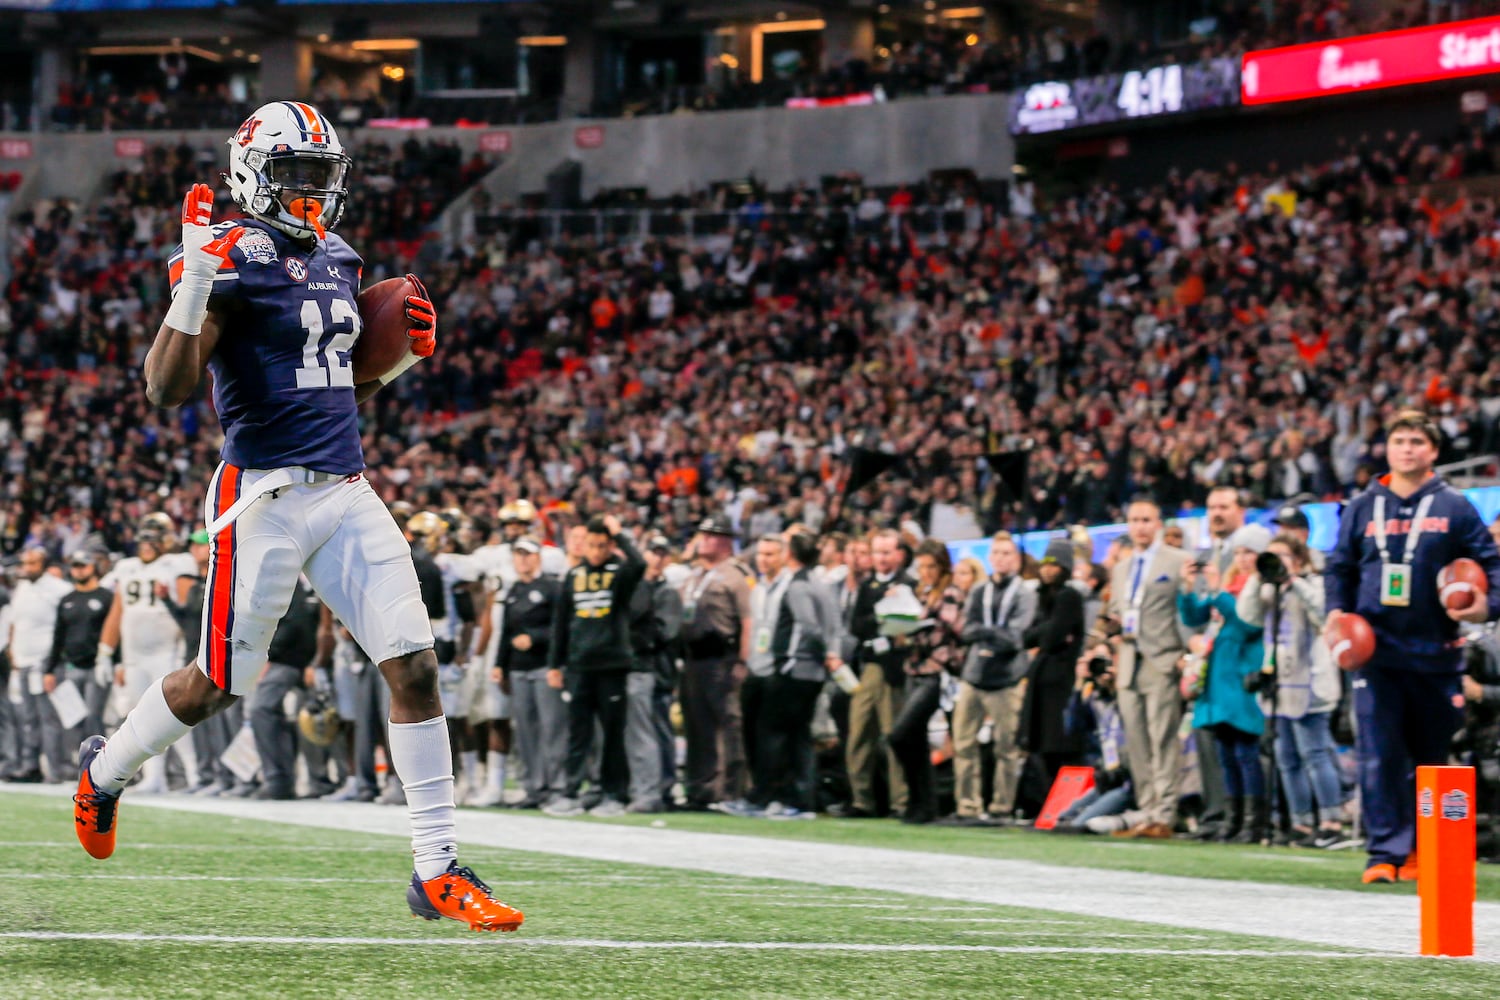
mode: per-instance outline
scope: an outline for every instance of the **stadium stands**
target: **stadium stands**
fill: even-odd
[[[841,459],[852,444],[892,448],[906,458],[888,489],[853,498],[848,513],[857,527],[901,516],[927,522],[936,504],[968,509],[984,529],[1112,520],[1128,495],[1151,491],[1170,509],[1199,504],[1212,483],[1237,484],[1263,497],[1348,495],[1382,467],[1371,431],[1384,411],[1410,401],[1443,409],[1451,459],[1493,452],[1500,366],[1479,346],[1500,320],[1491,300],[1496,204],[1459,183],[1494,173],[1491,139],[1478,134],[1442,147],[1382,136],[1339,161],[1274,177],[1194,174],[1131,198],[1105,188],[1051,205],[994,205],[972,190],[916,191],[916,203],[960,206],[967,228],[917,235],[907,223],[913,190],[874,196],[853,181],[785,195],[813,224],[801,229],[742,205],[713,238],[660,237],[619,243],[586,235],[543,241],[540,229],[513,224],[446,253],[422,240],[422,223],[478,170],[442,146],[367,147],[345,232],[368,255],[366,281],[423,265],[445,321],[440,355],[371,403],[372,469],[387,497],[486,510],[494,496],[526,495],[571,503],[581,513],[612,507],[683,539],[704,511],[752,493],[793,520],[823,523]],[[89,210],[39,204],[19,217],[25,235],[6,297],[7,401],[2,440],[14,473],[4,546],[10,553],[29,538],[63,549],[73,543],[77,517],[97,519],[113,546],[145,496],[169,495],[174,514],[190,514],[213,457],[213,416],[206,402],[172,416],[151,413],[132,378],[164,305],[160,258],[173,240],[173,206],[186,177],[208,171],[194,151],[160,149],[142,172],[120,174]],[[978,457],[1032,439],[1031,495],[1003,504]],[[670,496],[653,485],[680,467],[698,470],[699,491]]]

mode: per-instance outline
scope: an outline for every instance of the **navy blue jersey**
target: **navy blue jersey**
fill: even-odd
[[[353,474],[364,469],[350,354],[361,330],[357,301],[363,260],[335,233],[309,247],[255,219],[242,219],[213,226],[215,239],[238,226],[243,229],[214,281],[210,303],[225,316],[225,324],[208,366],[214,378],[214,402],[225,433],[222,460],[240,468],[261,469],[301,466],[325,472]],[[174,295],[182,274],[182,249],[180,244],[169,258],[169,274]]]
[[[1500,554],[1481,517],[1468,498],[1435,475],[1409,497],[1401,498],[1388,489],[1383,478],[1341,511],[1337,545],[1329,555],[1324,578],[1327,609],[1355,612],[1369,620],[1378,641],[1372,667],[1441,673],[1457,673],[1462,665],[1458,626],[1444,610],[1435,581],[1441,568],[1464,556],[1478,562],[1489,577],[1488,617],[1500,617]],[[1433,497],[1419,535],[1417,550],[1409,560],[1413,580],[1409,607],[1382,606],[1380,598],[1380,556],[1373,522],[1376,497],[1384,497],[1389,556],[1402,560],[1415,513],[1425,496]]]

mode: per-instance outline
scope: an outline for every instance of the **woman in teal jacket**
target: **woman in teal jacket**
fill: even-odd
[[[1182,623],[1193,628],[1209,625],[1212,645],[1208,655],[1205,688],[1196,701],[1193,727],[1212,729],[1216,739],[1230,805],[1229,821],[1218,839],[1239,843],[1258,843],[1269,838],[1269,813],[1265,778],[1260,764],[1259,743],[1265,719],[1255,696],[1245,689],[1245,677],[1260,672],[1263,660],[1262,623],[1247,623],[1235,611],[1238,593],[1255,570],[1255,558],[1268,547],[1271,535],[1263,526],[1246,525],[1229,537],[1234,560],[1222,582],[1212,566],[1203,569],[1205,589],[1197,588],[1197,572],[1192,563],[1183,569],[1183,590],[1177,602]]]

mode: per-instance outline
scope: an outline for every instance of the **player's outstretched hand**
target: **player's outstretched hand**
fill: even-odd
[[[212,214],[214,203],[214,195],[212,189],[206,184],[198,183],[193,185],[184,198],[181,221],[184,229],[185,245],[189,237],[194,239],[193,246],[200,248],[207,243],[210,229],[212,225]]]
[[[429,357],[434,353],[436,344],[436,317],[435,310],[425,286],[415,274],[407,274],[406,277],[416,289],[416,293],[406,296],[404,303],[406,317],[410,325],[408,335],[412,340],[411,351],[417,356],[423,358]]]
[[[193,184],[184,199],[182,211],[182,240],[184,252],[183,267],[185,272],[212,279],[243,231],[242,227],[235,227],[216,240],[212,238],[212,215],[214,203],[213,190],[207,184]]]

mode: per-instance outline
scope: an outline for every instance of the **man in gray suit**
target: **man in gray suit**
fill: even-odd
[[[1177,596],[1182,567],[1190,558],[1188,553],[1161,543],[1162,520],[1159,506],[1149,499],[1135,499],[1127,510],[1127,530],[1133,544],[1130,558],[1119,561],[1112,573],[1109,616],[1119,623],[1120,633],[1116,638],[1119,709],[1125,731],[1133,783],[1140,817],[1123,835],[1161,839],[1172,837],[1180,783],[1181,753],[1178,733],[1183,709],[1178,683],[1186,645],[1177,610]]]

